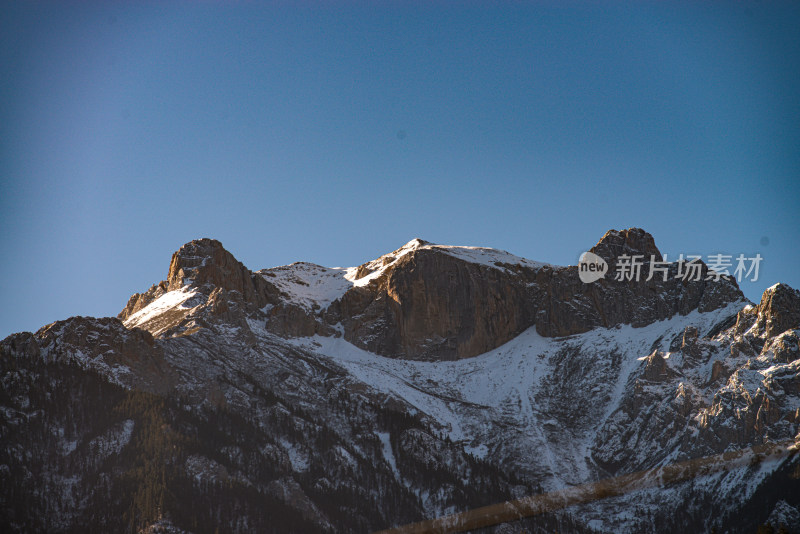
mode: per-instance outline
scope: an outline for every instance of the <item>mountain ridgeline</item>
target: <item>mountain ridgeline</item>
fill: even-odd
[[[477,507],[697,461],[719,466],[665,486],[656,482],[486,528],[493,531],[638,532],[707,531],[754,532],[762,525],[800,529],[800,465],[795,454],[800,420],[800,292],[781,283],[769,288],[757,306],[747,301],[732,277],[717,279],[702,262],[696,279],[681,279],[678,264],[669,264],[666,279],[616,280],[613,274],[622,255],[660,261],[662,257],[650,233],[633,228],[608,231],[590,251],[607,261],[611,273],[592,283],[581,282],[577,266],[554,266],[488,248],[435,245],[419,239],[356,268],[334,269],[303,262],[251,272],[216,240],[201,239],[185,244],[172,256],[166,279],[131,297],[117,318],[72,317],[30,333],[13,334],[0,343],[0,523],[4,531],[237,532],[367,532],[466,511]],[[752,453],[752,461],[724,466],[725,454],[747,454],[772,443],[786,451],[775,458]],[[442,529],[459,530],[461,518],[453,515]]]
[[[684,282],[671,275],[666,282],[656,278],[636,284],[615,281],[612,275],[593,284],[584,284],[577,278],[577,266],[559,267],[488,253],[479,263],[467,254],[453,254],[454,247],[441,247],[416,239],[402,248],[357,268],[352,281],[369,279],[367,283],[349,288],[327,308],[301,306],[271,281],[273,274],[269,269],[254,274],[234,258],[217,240],[203,239],[186,244],[173,255],[167,279],[143,294],[134,295],[119,317],[122,321],[166,292],[191,284],[209,295],[215,291],[237,293],[242,305],[256,308],[271,307],[264,327],[280,336],[336,335],[335,325],[341,325],[343,338],[355,345],[384,356],[407,359],[442,360],[473,357],[498,347],[533,325],[542,336],[553,337],[580,334],[597,327],[612,327],[622,323],[641,326],[694,310],[711,311],[745,299],[733,278],[714,282],[706,281],[707,269],[704,265],[700,280]],[[638,228],[620,232],[610,231],[590,250],[612,262],[623,253],[661,256],[650,235]]]

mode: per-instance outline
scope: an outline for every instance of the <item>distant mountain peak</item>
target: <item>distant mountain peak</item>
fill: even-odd
[[[218,240],[206,238],[201,238],[185,244],[173,254],[170,264],[167,280],[169,290],[179,289],[188,283],[195,283],[199,285],[210,282],[216,286],[234,288],[241,285],[240,272],[243,266],[232,254],[228,252]]]
[[[624,254],[632,256],[635,255],[643,255],[646,262],[649,261],[651,256],[655,256],[656,260],[661,260],[662,255],[655,243],[653,236],[641,228],[632,227],[624,230],[618,230],[612,229],[606,232],[597,243],[590,251],[601,257],[611,264],[616,262],[616,259]]]

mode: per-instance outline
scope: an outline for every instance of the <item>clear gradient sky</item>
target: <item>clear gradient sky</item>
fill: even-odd
[[[610,228],[644,227],[664,253],[763,255],[759,282],[741,284],[751,301],[779,280],[800,288],[800,3],[666,3],[430,2],[261,3],[3,2],[0,20],[0,337],[74,315],[115,316],[131,296],[166,277],[171,254],[191,238],[215,237],[252,270],[303,260],[330,266],[354,266],[419,237],[439,243],[491,246],[550,263],[572,264]]]

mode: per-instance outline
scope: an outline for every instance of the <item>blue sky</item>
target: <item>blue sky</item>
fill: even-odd
[[[492,246],[540,261],[571,265],[610,228],[645,227],[666,254],[762,254],[760,280],[741,284],[747,296],[756,301],[765,287],[781,281],[800,288],[800,208],[800,6],[786,3],[607,3],[421,2],[277,3],[3,2],[0,31],[0,337],[74,315],[115,316],[130,296],[165,278],[171,254],[191,238],[215,237],[252,270],[303,260],[330,266],[354,266],[419,237],[439,243]]]

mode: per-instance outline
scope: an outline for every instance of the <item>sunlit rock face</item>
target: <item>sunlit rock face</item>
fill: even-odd
[[[376,353],[393,357],[415,359],[452,359],[472,357],[492,349],[508,341],[534,323],[536,289],[529,286],[536,276],[537,269],[521,266],[484,265],[456,257],[436,248],[423,248],[408,252],[393,263],[365,286],[351,289],[336,303],[331,319],[342,321],[346,339]]]
[[[274,301],[276,290],[262,277],[254,274],[225,249],[220,242],[212,239],[199,239],[186,244],[174,254],[170,263],[167,281],[168,290],[174,291],[188,284],[198,286],[210,286],[240,293],[246,302],[251,302],[260,308]]]
[[[780,334],[791,328],[800,328],[800,291],[780,283],[766,289],[757,308],[757,318],[754,331],[754,335],[760,335],[770,338]]]

